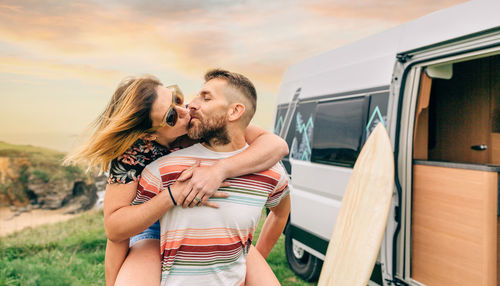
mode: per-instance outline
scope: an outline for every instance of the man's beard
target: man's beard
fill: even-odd
[[[191,139],[200,140],[201,143],[205,143],[210,146],[215,145],[225,145],[231,142],[227,131],[227,122],[226,118],[225,113],[221,115],[216,115],[204,121],[199,119],[197,123],[190,122],[188,128],[187,134]]]

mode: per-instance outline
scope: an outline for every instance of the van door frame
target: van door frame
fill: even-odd
[[[399,95],[392,106],[397,112],[395,123],[390,125],[390,133],[394,139],[396,167],[395,183],[399,195],[398,199],[400,208],[396,214],[399,218],[398,230],[392,239],[393,255],[392,273],[393,281],[411,285],[423,285],[411,278],[411,210],[412,172],[413,150],[413,142],[416,107],[422,67],[443,62],[471,59],[495,53],[500,52],[500,27],[487,31],[415,50],[399,54],[393,73],[391,93]]]

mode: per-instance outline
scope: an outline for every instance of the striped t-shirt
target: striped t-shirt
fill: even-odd
[[[254,232],[258,224],[262,208],[275,206],[288,194],[287,179],[286,171],[279,163],[266,171],[228,179],[232,186],[219,189],[230,194],[229,198],[213,198],[209,199],[219,205],[218,209],[203,206],[191,208],[174,207],[170,210],[160,219],[161,229],[162,285],[244,285],[246,270],[246,256],[252,241]],[[201,166],[211,166],[218,160],[239,153],[246,148],[233,152],[214,152],[199,144],[195,145],[160,158],[146,167],[141,178],[135,203],[142,203],[173,184],[183,170],[193,165],[197,159],[201,160]]]

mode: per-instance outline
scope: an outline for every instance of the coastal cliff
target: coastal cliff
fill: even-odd
[[[61,166],[65,153],[38,147],[16,145],[0,142],[0,205],[11,206],[20,210],[28,210],[33,208],[52,209],[58,209],[62,207],[69,207],[71,213],[90,209],[96,204],[98,188],[105,188],[105,178],[93,176],[77,166]]]

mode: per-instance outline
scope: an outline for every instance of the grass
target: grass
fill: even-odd
[[[24,230],[0,239],[0,285],[104,285],[104,260],[106,241],[104,230],[102,211],[91,211],[65,222]],[[284,248],[284,237],[282,236],[271,252],[267,260],[282,285],[314,285],[303,281],[292,272],[287,265]],[[260,233],[260,229],[264,220],[264,214],[259,227],[256,233],[256,237]]]
[[[103,221],[102,212],[89,212],[67,222],[25,230],[0,239],[0,285],[104,285],[104,274],[103,270],[106,239],[103,229]]]

